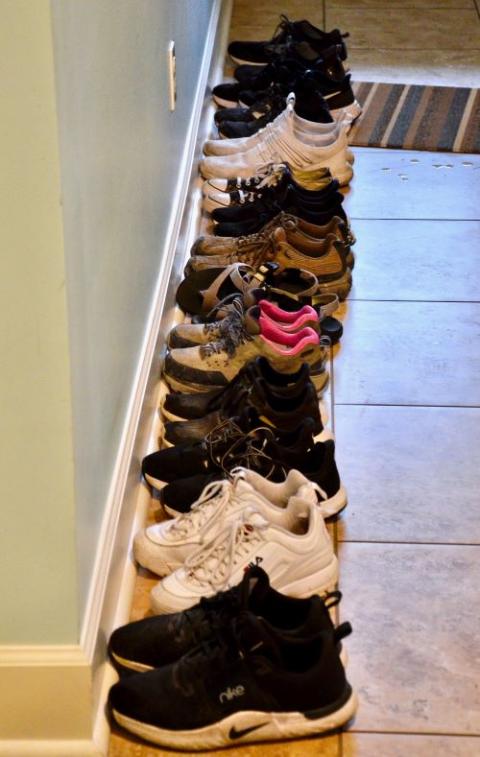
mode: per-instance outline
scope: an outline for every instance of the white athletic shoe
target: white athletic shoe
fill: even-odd
[[[262,140],[252,148],[244,152],[231,155],[206,157],[200,164],[200,169],[204,178],[209,179],[215,178],[250,177],[261,171],[263,167],[270,163],[287,163],[294,169],[328,168],[333,176],[343,185],[347,184],[353,176],[353,171],[348,160],[348,146],[345,129],[340,129],[335,140],[327,144],[317,144],[315,138],[295,130],[293,123],[293,110],[287,105],[285,125],[289,127],[278,131],[265,129]]]
[[[202,545],[216,536],[225,523],[235,519],[248,507],[253,507],[269,520],[275,521],[279,516],[283,517],[284,512],[290,498],[301,491],[315,502],[323,500],[325,496],[321,489],[310,481],[298,471],[292,470],[281,484],[274,483],[254,472],[243,468],[237,468],[232,474],[232,480],[213,482],[205,487],[200,497],[192,506],[190,511],[174,519],[161,522],[148,527],[137,534],[134,543],[134,555],[137,562],[143,567],[161,576],[169,574],[183,565],[186,559]]]
[[[203,150],[205,155],[229,155],[247,151],[260,144],[269,136],[277,136],[288,135],[292,126],[298,136],[313,140],[319,146],[330,143],[337,139],[343,128],[342,122],[320,123],[312,122],[296,116],[292,103],[288,102],[286,108],[270,123],[250,137],[206,140]],[[291,119],[292,124],[288,123]]]
[[[209,596],[238,584],[241,580],[245,569],[251,564],[261,565],[269,575],[272,586],[283,593],[296,597],[306,597],[315,593],[322,594],[334,588],[338,578],[338,562],[320,510],[312,500],[314,491],[306,487],[298,496],[291,497],[286,508],[277,510],[276,519],[268,521],[259,511],[249,507],[233,521],[224,522],[223,527],[210,542],[203,545],[187,559],[184,565],[158,583],[151,592],[151,607],[156,614],[181,612],[199,602],[202,597]]]

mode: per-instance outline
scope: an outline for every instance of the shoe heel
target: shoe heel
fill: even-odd
[[[340,301],[344,301],[350,292],[352,284],[352,278],[351,273],[349,270],[340,278],[334,281],[319,283],[318,289],[319,293],[324,294],[332,293],[337,295]]]
[[[334,591],[338,581],[339,570],[337,557],[334,555],[328,565],[320,570],[303,578],[281,587],[280,591],[287,595],[299,598],[307,598],[315,594],[322,596],[330,591]]]

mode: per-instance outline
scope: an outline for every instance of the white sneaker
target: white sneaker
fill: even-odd
[[[293,169],[320,168],[329,168],[332,175],[343,185],[347,184],[354,174],[347,158],[348,145],[345,130],[341,129],[336,139],[332,143],[319,145],[312,137],[301,136],[293,129],[293,119],[290,114],[286,122],[289,126],[289,130],[273,131],[264,130],[262,141],[252,148],[242,153],[224,156],[209,156],[200,163],[200,170],[205,179],[240,177],[249,177],[259,173],[268,163],[288,163]]]
[[[311,495],[295,496],[290,499],[286,508],[278,511],[276,521],[269,521],[258,511],[248,507],[237,519],[224,523],[222,528],[208,544],[203,545],[185,561],[185,565],[158,583],[151,592],[151,607],[156,614],[172,613],[184,610],[199,602],[202,597],[211,596],[240,582],[245,569],[252,563],[260,565],[268,573],[272,586],[283,593],[296,597],[305,597],[315,593],[321,594],[333,589],[338,579],[338,562],[333,550],[333,546],[320,511],[312,499]]]
[[[225,523],[235,519],[248,507],[253,507],[269,520],[274,520],[283,514],[290,498],[300,491],[307,492],[313,502],[324,499],[325,495],[318,486],[312,483],[298,471],[290,471],[285,481],[279,484],[273,483],[256,473],[245,468],[237,468],[232,474],[232,480],[213,482],[205,487],[200,497],[192,506],[190,511],[172,520],[164,521],[148,527],[137,534],[134,541],[134,555],[137,562],[143,567],[161,576],[169,574],[184,564],[185,560],[201,546],[215,537]]]
[[[289,132],[292,126],[300,137],[305,136],[317,141],[319,145],[330,142],[338,137],[343,127],[341,122],[321,123],[311,122],[297,116],[293,108],[293,103],[287,100],[287,107],[275,119],[253,135],[245,138],[234,138],[206,140],[203,150],[206,155],[228,155],[246,151],[261,143],[269,135],[276,135],[280,136]]]

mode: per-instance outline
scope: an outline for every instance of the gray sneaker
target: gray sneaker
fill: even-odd
[[[288,334],[270,324],[265,323],[259,313],[259,309],[255,307],[246,312],[244,319],[236,321],[222,338],[217,341],[197,346],[172,350],[166,357],[164,368],[164,377],[173,390],[196,392],[226,386],[237,374],[247,362],[259,356],[264,356],[277,371],[290,373],[300,369],[302,363],[316,365],[324,363],[329,350],[320,344],[319,336],[313,329],[307,328],[293,334]]]

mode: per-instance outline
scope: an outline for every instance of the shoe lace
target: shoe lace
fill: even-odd
[[[253,340],[253,336],[247,331],[244,321],[239,319],[229,324],[229,329],[216,340],[200,346],[199,350],[201,358],[206,358],[214,354],[226,352],[229,357],[233,357],[238,347],[245,342]]]
[[[266,426],[262,426],[251,430],[241,439],[236,440],[226,452],[220,460],[220,464],[223,470],[233,475],[241,469],[237,466],[261,472],[262,476],[268,479],[278,470],[286,477],[288,473],[288,469],[284,466],[273,460],[271,456],[265,452],[265,448],[269,442],[275,440],[275,436],[274,429]]]
[[[239,439],[243,439],[245,435],[244,431],[240,427],[234,419],[230,417],[213,428],[206,436],[204,440],[204,444],[210,459],[214,463],[218,463],[218,456],[215,451],[219,446],[224,447],[226,443],[231,441],[236,443]]]
[[[232,253],[231,260],[240,261],[246,263],[255,269],[257,268],[265,262],[273,260],[275,256],[275,252],[270,235],[264,236],[255,243],[250,243],[247,248],[246,244],[238,253]]]
[[[272,37],[268,45],[266,45],[266,50],[270,52],[280,52],[282,49],[287,47],[291,39],[291,33],[293,29],[293,25],[292,23],[285,14],[281,14],[279,23],[275,29]]]
[[[226,312],[224,317],[220,320],[204,324],[204,330],[205,334],[217,334],[221,337],[228,333],[228,331],[231,327],[233,322],[237,319],[243,318],[245,308],[242,300],[237,297],[234,301],[224,307],[227,312]]]
[[[203,681],[212,671],[220,669],[224,670],[228,665],[228,661],[233,660],[243,655],[240,638],[237,629],[236,619],[241,614],[237,612],[236,616],[229,618],[226,622],[220,623],[216,617],[211,633],[205,638],[199,642],[175,664],[173,671],[173,683],[188,696],[196,696],[196,681]]]
[[[201,588],[208,587],[215,592],[226,589],[231,576],[238,564],[250,554],[253,546],[261,544],[264,540],[264,532],[269,525],[254,508],[247,507],[242,518],[226,524],[210,542],[203,545],[185,560],[184,567],[188,580]]]
[[[236,586],[223,592],[219,592],[211,597],[202,597],[198,605],[181,612],[172,615],[170,630],[172,635],[181,636],[185,634],[184,629],[187,625],[194,644],[202,643],[205,636],[210,637],[212,633],[219,632],[230,618],[237,614],[241,606],[241,594]]]
[[[266,186],[276,185],[281,178],[285,170],[285,164],[270,163],[263,167],[255,176],[245,179],[237,176],[236,185],[238,190],[244,190],[251,186],[260,189]]]
[[[183,514],[172,520],[169,529],[169,535],[174,539],[183,539],[202,531],[214,511],[216,519],[221,518],[225,509],[234,494],[233,485],[230,481],[221,480],[213,482],[207,485],[203,490],[199,498],[193,503],[189,512]]]

